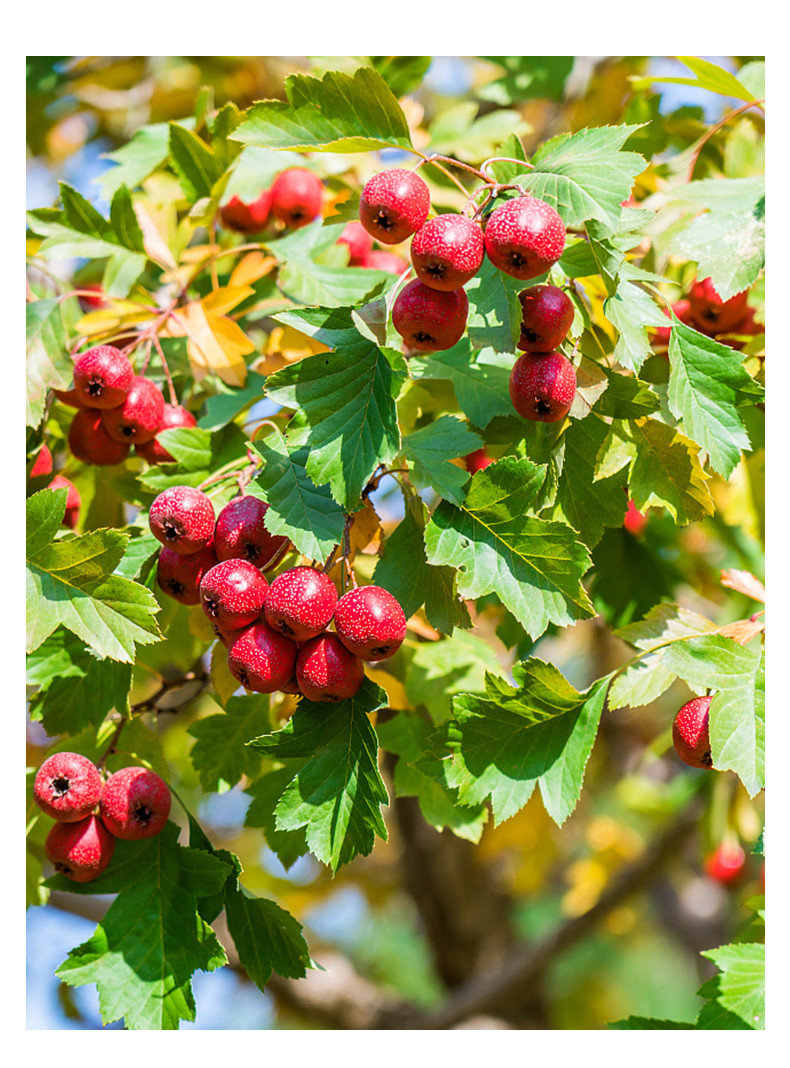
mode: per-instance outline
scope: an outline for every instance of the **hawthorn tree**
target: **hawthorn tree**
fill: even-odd
[[[631,83],[611,122],[569,121],[566,131],[536,141],[523,117],[530,101],[560,102],[574,57],[484,57],[498,73],[471,98],[427,117],[414,102],[431,57],[326,57],[285,78],[280,96],[243,107],[201,89],[191,116],[145,125],[113,152],[101,180],[109,212],[63,181],[57,204],[28,212],[27,368],[28,694],[34,734],[28,816],[28,904],[80,911],[89,895],[115,895],[89,939],[73,948],[56,972],[67,986],[97,986],[103,1023],[166,1030],[195,1018],[192,975],[230,966],[313,1026],[352,1028],[549,1027],[562,1025],[545,980],[552,966],[640,895],[652,892],[708,968],[696,1020],[602,1016],[590,1025],[630,1029],[763,1029],[764,903],[756,884],[764,771],[763,621],[764,319],[763,62],[742,61],[735,72],[686,56],[687,77],[666,78],[729,100],[720,119],[707,123],[700,107],[660,112],[661,85],[647,73]],[[335,593],[375,586],[393,596],[408,621],[402,645],[367,663],[349,696],[312,701],[300,691],[240,686],[227,636],[198,602],[201,576],[217,562],[214,518],[237,498],[253,498],[272,551],[246,567],[268,580],[306,565],[329,579]],[[322,866],[321,886],[392,883],[410,897],[433,985],[370,968],[346,990],[318,982],[317,964],[343,978],[349,965],[311,944],[285,873],[270,878],[259,860],[262,847],[287,870],[308,853]],[[105,777],[126,767],[148,768],[170,785],[170,820],[143,838],[117,838],[99,875],[77,883],[45,844],[57,823],[32,792],[39,765],[57,753],[79,753]],[[688,935],[668,878],[679,858],[709,852],[709,879],[744,879],[745,846],[752,855],[751,890],[725,945]],[[559,226],[555,252],[526,274],[496,250],[492,213],[524,204]],[[212,505],[203,539],[165,573],[159,499],[180,486]],[[528,309],[554,287],[568,316],[549,351],[572,385],[565,404],[534,400],[532,371],[514,388],[516,361],[546,378],[550,364]],[[424,199],[409,230],[396,235],[369,182],[398,168]],[[704,696],[704,759],[691,771],[671,746],[674,712]],[[513,904],[556,878],[571,884],[560,913],[518,925]],[[242,791],[249,807],[234,833],[212,829],[206,801]],[[576,878],[581,832],[604,876]],[[522,849],[520,874],[495,875],[508,849]],[[405,302],[411,287],[437,311],[430,322]],[[82,264],[65,280],[49,264],[75,256]],[[449,278],[471,241],[471,268]],[[459,315],[457,336],[433,334]],[[101,345],[123,357],[98,360]]]

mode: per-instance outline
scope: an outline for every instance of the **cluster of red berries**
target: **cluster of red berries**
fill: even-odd
[[[72,752],[61,752],[49,757],[38,770],[34,784],[34,798],[39,807],[56,821],[45,842],[45,852],[57,871],[79,883],[92,881],[107,868],[112,858],[116,839],[137,840],[156,836],[164,829],[171,807],[171,795],[168,785],[151,770],[137,766],[125,767],[104,780],[98,767],[86,757]]]
[[[99,345],[78,356],[73,368],[73,387],[65,391],[55,391],[56,396],[66,404],[77,409],[69,430],[68,442],[71,452],[83,463],[100,466],[111,466],[123,462],[132,448],[150,464],[173,462],[173,457],[155,438],[162,429],[196,426],[196,418],[181,406],[167,404],[158,385],[143,375],[136,375],[132,363],[124,353],[112,345]]]
[[[309,566],[298,566],[281,573],[269,584],[262,572],[275,564],[288,539],[271,535],[262,524],[268,505],[254,497],[242,496],[225,505],[215,523],[212,502],[202,491],[184,486],[167,489],[154,500],[149,511],[149,528],[163,545],[158,564],[158,581],[163,590],[186,605],[200,603],[217,637],[228,648],[228,667],[236,679],[249,691],[299,693],[314,701],[339,701],[356,693],[364,678],[363,660],[378,661],[394,655],[406,635],[406,618],[401,606],[391,594],[377,586],[356,587],[338,598],[335,586],[325,573]],[[335,633],[326,630],[334,619]]]
[[[282,171],[275,178],[271,187],[263,190],[258,198],[250,202],[245,202],[235,195],[221,208],[221,218],[224,227],[243,233],[257,233],[263,230],[271,219],[276,219],[289,229],[297,229],[308,225],[321,215],[323,204],[323,184],[318,176],[307,168],[293,167]]]
[[[709,277],[694,283],[686,296],[672,305],[672,311],[680,321],[711,337],[729,334],[754,335],[762,332],[762,328],[755,320],[754,308],[748,304],[748,291],[744,290],[725,301],[721,299]],[[671,327],[658,327],[654,333],[654,341],[659,346],[669,346]],[[733,340],[727,343],[734,348],[743,348],[743,342]],[[665,308],[664,313],[669,317],[669,311]]]
[[[545,273],[560,257],[565,247],[565,229],[559,214],[544,201],[525,195],[509,200],[494,210],[485,221],[485,228],[477,221],[456,213],[441,214],[429,220],[430,194],[426,183],[413,171],[395,168],[374,175],[364,186],[360,200],[360,223],[370,235],[386,246],[399,243],[413,235],[409,254],[417,278],[406,285],[393,303],[392,323],[411,351],[429,352],[451,348],[462,338],[468,315],[468,300],[463,286],[477,274],[486,255],[497,268],[518,279],[531,279]]]

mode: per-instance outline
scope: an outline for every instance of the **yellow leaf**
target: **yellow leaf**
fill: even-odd
[[[146,254],[153,260],[169,268],[176,268],[176,262],[167,240],[168,224],[161,211],[157,212],[153,205],[146,201],[134,201],[134,210],[143,235],[143,243]]]
[[[271,331],[265,351],[266,355],[279,355],[287,362],[292,363],[314,354],[331,351],[326,345],[290,326],[277,326]]]
[[[76,324],[75,331],[90,337],[147,321],[151,318],[150,313],[140,310],[139,306],[126,302],[116,302],[108,307],[95,310],[83,315]]]
[[[246,380],[246,365],[242,357],[254,350],[254,345],[237,324],[230,319],[214,316],[209,317],[201,303],[196,301],[175,312],[168,322],[168,333],[172,336],[188,336],[187,348],[196,381],[200,380],[210,371],[214,372],[227,384],[233,386],[243,386]]]
[[[241,303],[254,293],[254,289],[249,286],[231,286],[217,289],[202,299],[203,307],[208,315],[219,316],[224,315]]]
[[[253,251],[246,254],[235,266],[230,276],[229,283],[230,287],[242,286],[251,284],[268,274],[276,265],[276,260],[273,256],[264,257],[259,251]]]

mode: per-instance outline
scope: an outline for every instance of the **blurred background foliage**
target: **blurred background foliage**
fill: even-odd
[[[267,801],[244,792],[252,775],[230,790],[218,781],[207,798],[185,754],[196,741],[189,728],[220,708],[206,695],[175,714],[150,715],[176,788],[219,847],[228,847],[242,858],[249,890],[274,897],[303,923],[313,957],[327,968],[311,996],[292,992],[300,985],[275,982],[263,996],[233,967],[196,978],[197,1029],[360,1027],[348,1002],[391,996],[425,1007],[436,1006],[468,973],[491,967],[516,939],[536,940],[594,906],[611,877],[643,855],[656,830],[698,790],[705,795],[704,817],[668,867],[606,916],[591,932],[551,960],[534,992],[530,1026],[546,1029],[598,1029],[629,1014],[693,1021],[701,1003],[693,992],[714,970],[699,952],[743,937],[751,914],[742,901],[759,891],[763,859],[750,853],[763,826],[762,795],[751,801],[733,774],[707,776],[681,765],[672,752],[670,727],[675,710],[691,695],[677,683],[653,705],[605,713],[578,807],[561,831],[549,819],[538,797],[500,827],[486,826],[478,846],[421,824],[412,798],[401,799],[386,819],[392,838],[332,877],[310,855],[286,870],[261,836]],[[284,98],[283,77],[294,71],[350,70],[373,61],[401,97],[418,147],[479,163],[515,129],[528,155],[549,137],[595,125],[641,123],[627,144],[650,161],[633,192],[642,202],[688,163],[689,149],[737,102],[693,86],[644,79],[689,75],[672,57],[254,57],[36,56],[27,58],[27,208],[55,204],[58,180],[67,180],[106,214],[109,205],[97,180],[113,164],[107,157],[145,124],[188,118],[203,87],[210,87],[215,107],[232,100],[241,110],[262,98]],[[553,662],[580,688],[623,663],[629,651],[609,630],[639,618],[660,599],[678,602],[722,624],[749,615],[757,606],[719,582],[722,568],[742,568],[764,577],[764,444],[761,412],[751,413],[749,429],[754,449],[728,482],[712,479],[716,515],[680,530],[667,514],[653,508],[642,531],[608,530],[596,549],[592,590],[600,618],[560,631],[552,627],[530,650],[493,605],[480,601],[474,640],[488,643],[487,657],[504,668],[531,652]],[[30,1001],[28,1028],[99,1028],[94,988],[67,989],[52,977],[55,966],[92,929],[89,898],[55,894],[52,908],[28,910],[28,990],[41,993]],[[762,174],[764,159],[762,118],[749,112],[704,143],[694,178]],[[401,708],[444,700],[474,684],[459,637],[458,662],[416,662],[415,651],[404,647],[394,674],[405,680]],[[198,647],[186,624],[163,645],[144,648],[142,658],[166,672],[189,671]],[[705,858],[724,837],[739,838],[747,852],[747,867],[736,883],[726,884],[706,874]],[[662,253],[658,235],[644,266],[675,279],[681,292],[689,267]],[[393,151],[343,158],[338,173],[366,174],[399,158]],[[38,724],[28,724],[28,766],[37,766],[49,742]],[[386,529],[403,514],[399,501],[385,492],[375,503]],[[655,355],[642,374],[660,385],[666,378],[666,361]],[[734,72],[761,57],[707,57]],[[430,897],[432,873],[447,880],[436,901]],[[505,1028],[503,1020],[486,1018],[463,1026]],[[276,723],[289,714],[288,697],[271,712]],[[86,265],[72,261],[63,271],[83,271]],[[391,795],[393,766],[384,764]],[[468,959],[452,959],[461,943]]]

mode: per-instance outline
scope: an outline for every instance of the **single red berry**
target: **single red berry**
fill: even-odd
[[[123,768],[109,777],[105,783],[100,804],[101,819],[109,832],[117,838],[130,841],[153,837],[161,833],[167,821],[171,806],[171,795],[169,787],[160,776],[148,769],[137,766]]]
[[[233,499],[222,509],[217,518],[215,533],[215,549],[219,560],[238,558],[248,560],[264,571],[289,541],[286,537],[271,534],[264,525],[264,518],[269,506],[259,498],[249,495]]]
[[[347,222],[338,239],[338,244],[345,244],[349,250],[349,265],[360,265],[365,255],[372,251],[373,239],[358,220]]]
[[[709,710],[712,696],[703,696],[689,701],[676,714],[673,724],[673,743],[677,754],[683,762],[692,767],[709,769],[713,767],[709,735]]]
[[[306,168],[294,167],[285,170],[276,177],[271,188],[271,210],[273,215],[287,226],[296,229],[309,224],[321,213],[323,201],[323,184],[316,174]]]
[[[61,752],[51,755],[39,768],[34,781],[34,800],[47,815],[61,822],[72,823],[83,819],[89,815],[99,802],[102,792],[102,778],[95,764],[83,755],[71,752]]]
[[[395,300],[392,312],[392,324],[411,350],[429,352],[449,349],[461,339],[465,330],[468,313],[468,297],[463,289],[445,292],[430,288],[418,280],[413,280],[406,285]]]
[[[738,880],[746,866],[746,855],[739,842],[726,840],[721,842],[714,852],[706,858],[704,866],[708,876],[716,881],[725,884],[729,884]]]
[[[102,419],[105,429],[113,440],[131,445],[146,442],[154,438],[160,427],[164,412],[165,402],[162,392],[154,382],[143,376],[135,376],[125,401],[122,405],[103,412]]]
[[[199,587],[204,574],[218,563],[213,544],[209,543],[206,547],[188,555],[180,554],[164,545],[160,552],[157,565],[157,581],[160,587],[167,595],[185,605],[196,605],[200,603]]]
[[[319,702],[339,702],[354,695],[359,689],[365,676],[362,661],[352,654],[334,633],[323,633],[307,642],[300,650],[296,662],[296,678],[300,692],[309,700]]]
[[[709,277],[694,284],[688,294],[692,324],[696,326],[704,333],[716,334],[734,330],[745,317],[747,312],[748,291],[743,291],[723,302]]]
[[[135,449],[136,453],[141,456],[150,464],[174,463],[175,459],[158,440],[158,434],[164,430],[184,427],[189,428],[196,426],[197,421],[194,415],[186,409],[179,405],[165,404],[163,413],[156,437],[148,441],[136,444]]]
[[[156,538],[164,545],[181,555],[189,555],[205,548],[213,538],[215,522],[214,508],[210,498],[200,490],[189,486],[176,486],[165,490],[154,499],[149,509],[149,528]]]
[[[430,195],[427,185],[415,172],[399,168],[393,168],[375,175],[366,182],[361,195],[359,211],[360,221],[369,234],[381,243],[390,245],[400,243],[423,226],[430,210]]]
[[[494,459],[487,454],[485,447],[476,450],[464,457],[465,466],[468,472],[473,474],[494,462]]]
[[[522,291],[519,296],[522,312],[522,320],[520,337],[517,348],[526,352],[549,352],[557,348],[565,338],[573,322],[574,310],[572,302],[564,291],[554,286],[546,284],[531,287]]]
[[[334,585],[326,574],[311,567],[299,566],[282,573],[274,579],[268,591],[264,610],[267,621],[272,628],[298,642],[304,642],[320,634],[331,621],[337,602],[337,593]]]
[[[244,559],[231,559],[221,561],[204,574],[200,584],[200,600],[204,613],[223,630],[234,630],[248,626],[257,620],[262,613],[268,588],[268,582],[255,565]]]
[[[67,489],[66,507],[62,523],[72,529],[76,527],[78,521],[81,498],[79,492],[72,482],[61,475],[57,475],[49,484],[48,489],[55,490],[62,488]]]
[[[576,391],[576,379],[573,364],[561,353],[556,351],[544,354],[525,353],[515,363],[510,376],[509,387],[511,401],[519,414],[530,421],[557,422],[563,419],[570,411]]]
[[[399,649],[406,635],[406,617],[400,604],[392,594],[378,586],[366,585],[349,590],[338,601],[334,615],[335,628],[338,636],[347,649],[360,659],[376,662],[392,656]]]
[[[409,268],[409,264],[406,260],[394,253],[386,250],[373,249],[361,258],[358,265],[365,268],[378,270],[395,275],[400,275]]]
[[[632,534],[637,535],[641,533],[647,524],[648,518],[646,514],[639,511],[634,504],[633,500],[629,499],[626,513],[623,522],[623,526]]]
[[[34,478],[44,476],[53,472],[53,460],[51,452],[46,444],[42,444],[35,461],[30,471],[29,477]]]
[[[272,194],[270,189],[266,189],[254,201],[244,202],[236,194],[222,207],[220,212],[222,223],[226,228],[243,233],[256,233],[264,228],[269,218],[271,208]]]
[[[86,406],[99,409],[112,409],[124,404],[134,379],[134,369],[128,358],[118,349],[110,345],[96,346],[81,355],[76,360],[73,371],[74,390]]]
[[[48,834],[45,844],[45,852],[57,871],[75,882],[84,883],[94,880],[105,870],[111,861],[115,846],[115,839],[98,816],[90,816],[75,823],[56,823]]]
[[[76,412],[70,426],[68,440],[69,448],[75,457],[85,463],[97,466],[112,466],[123,462],[129,454],[130,444],[116,441],[106,431],[103,420],[104,413],[99,410],[85,408]]]
[[[78,288],[81,290],[86,290],[91,291],[91,295],[82,294],[77,298],[83,310],[88,311],[94,308],[102,308],[105,304],[103,289],[101,283],[81,283]]]
[[[488,218],[485,230],[485,248],[489,258],[494,265],[510,276],[521,279],[530,279],[546,273],[554,263],[558,261],[565,247],[565,229],[561,218],[553,207],[541,200],[528,196],[521,196],[510,200],[494,210]]]
[[[233,676],[248,690],[261,693],[271,693],[283,689],[292,681],[298,649],[296,643],[274,630],[265,621],[258,621],[242,631],[228,647],[228,667]]]
[[[410,249],[411,259],[417,278],[431,288],[447,292],[459,289],[477,273],[482,263],[484,254],[484,238],[480,224],[461,214],[441,214],[427,221],[414,235]]]

